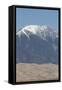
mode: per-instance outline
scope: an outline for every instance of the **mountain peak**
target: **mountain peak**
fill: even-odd
[[[18,34],[19,38],[21,34],[23,34],[29,38],[30,38],[30,36],[31,34],[36,35],[40,37],[45,39],[47,36],[53,37],[52,38],[56,36],[57,33],[54,31],[53,32],[53,28],[52,30],[49,26],[45,25],[29,25],[27,26],[26,26],[16,33],[17,36]]]
[[[21,30],[23,31],[24,30],[32,31],[30,32],[36,33],[36,31],[41,31],[39,30],[43,31],[41,30],[47,30],[49,27],[46,25],[29,25],[25,27]]]

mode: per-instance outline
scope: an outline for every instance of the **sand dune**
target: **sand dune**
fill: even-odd
[[[22,82],[29,81],[33,81],[46,80],[58,80],[58,65],[56,64],[33,64],[23,63],[19,63],[21,64],[16,64],[16,82]]]

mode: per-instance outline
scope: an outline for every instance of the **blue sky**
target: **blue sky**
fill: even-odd
[[[21,28],[22,28],[27,25],[34,25],[32,24],[37,25],[47,25],[54,29],[54,30],[58,30],[58,11],[56,10],[52,10],[38,9],[34,9],[20,8],[16,8],[16,31],[17,31]]]

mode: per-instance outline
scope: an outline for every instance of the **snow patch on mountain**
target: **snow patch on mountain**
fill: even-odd
[[[36,35],[44,39],[46,39],[47,36],[49,36],[53,38],[57,37],[57,32],[53,31],[53,29],[52,29],[46,25],[30,25],[26,26],[16,33],[16,36],[17,34],[20,38],[21,34],[22,34],[26,35],[30,40],[30,36],[31,34]]]

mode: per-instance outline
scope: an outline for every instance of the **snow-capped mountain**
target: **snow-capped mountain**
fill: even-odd
[[[45,25],[39,26],[41,25],[31,25],[27,26],[22,29],[15,34],[18,35],[20,37],[22,33],[25,34],[30,40],[30,36],[31,34],[36,35],[42,38],[46,39],[47,36],[49,36],[53,38],[55,38],[57,35],[58,34],[49,27]]]
[[[58,63],[58,33],[54,30],[49,27],[50,26],[44,25],[39,26],[41,25],[29,25],[23,28],[19,31],[16,33],[16,62],[19,63],[23,62],[22,63],[24,62],[25,63]]]

